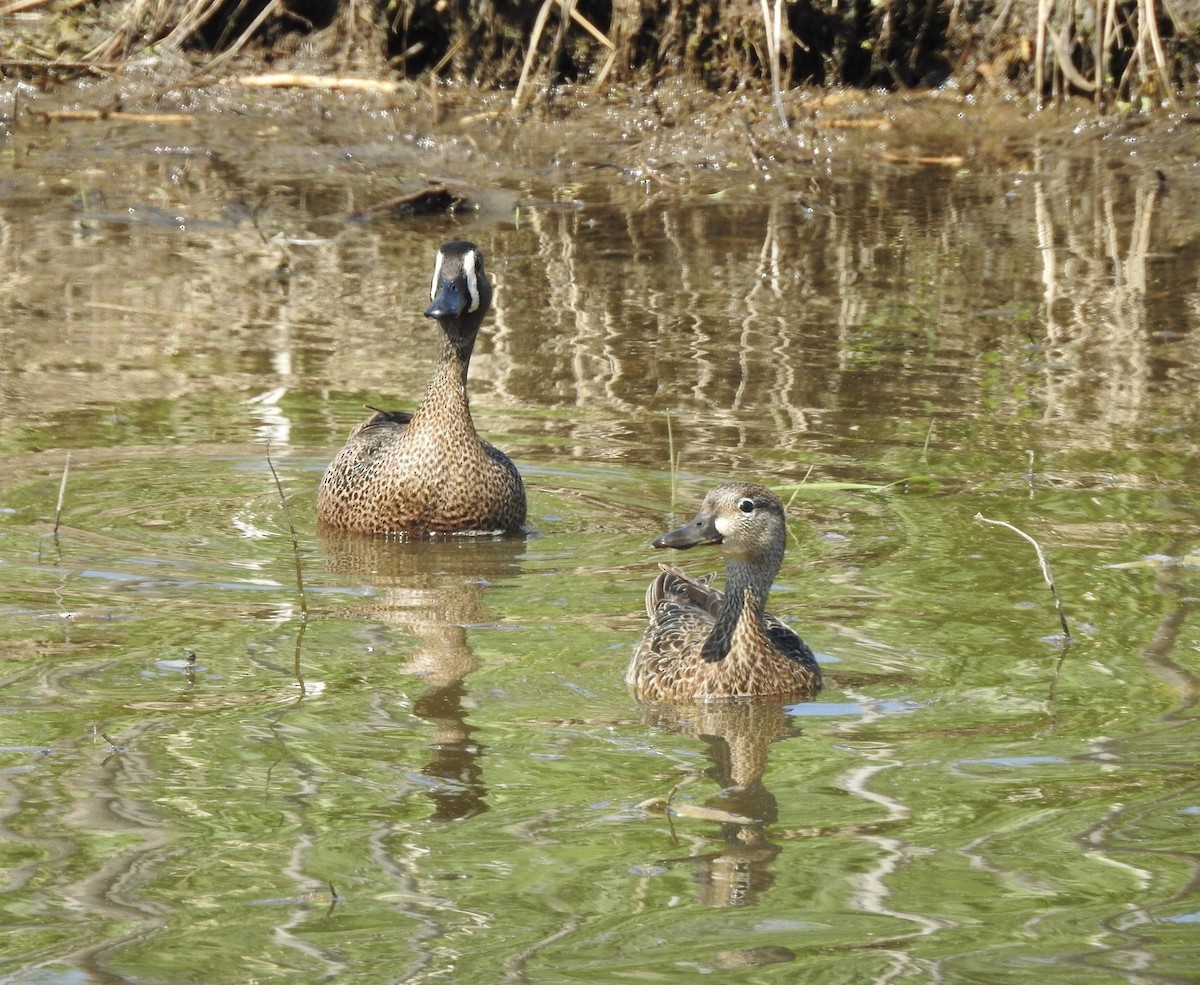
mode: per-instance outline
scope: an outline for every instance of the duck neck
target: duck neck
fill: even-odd
[[[727,558],[725,597],[711,632],[703,645],[701,653],[705,661],[714,662],[724,659],[729,653],[739,630],[761,633],[766,601],[772,581],[779,565],[778,559],[772,558],[765,562],[755,563],[742,559]]]
[[[429,407],[431,419],[436,420],[436,427],[444,428],[447,422],[456,421],[464,422],[473,432],[467,390],[467,377],[474,340],[474,333],[464,336],[443,331],[437,359],[426,397],[417,412],[416,417],[422,417],[421,411]]]

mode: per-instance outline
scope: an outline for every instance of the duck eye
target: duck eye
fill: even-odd
[[[752,499],[748,498],[743,498],[738,502],[738,507],[741,512],[748,514],[754,512],[755,508],[755,505]]]

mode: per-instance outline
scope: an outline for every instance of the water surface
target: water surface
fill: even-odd
[[[668,172],[648,135],[599,133],[586,155],[553,126],[505,132],[350,111],[288,119],[228,113],[185,129],[104,123],[12,130],[0,146],[0,416],[0,760],[1,972],[11,982],[416,981],[690,981],[708,971],[736,981],[1194,981],[1197,826],[1197,316],[1200,311],[1200,154],[1187,124],[1050,126],[968,119],[952,132],[975,151],[956,163],[883,153],[892,135],[823,133],[825,152],[756,170],[728,146]],[[523,541],[393,545],[322,534],[313,521],[315,483],[365,402],[411,409],[431,372],[435,326],[421,317],[434,250],[453,237],[482,246],[497,292],[471,371],[477,426],[520,464],[529,490],[531,536]],[[791,498],[793,542],[771,599],[820,655],[829,685],[814,703],[703,709],[639,708],[621,684],[657,555],[648,545],[728,477],[768,482]],[[349,218],[431,176],[451,176],[477,188],[478,212],[391,220]],[[1066,642],[1031,545],[976,514],[1018,525],[1046,548],[1073,634]],[[704,573],[717,559],[695,552],[670,559]],[[57,537],[54,510],[68,453],[71,461]],[[296,531],[305,592],[298,590],[288,513]],[[638,805],[670,796],[678,817]]]

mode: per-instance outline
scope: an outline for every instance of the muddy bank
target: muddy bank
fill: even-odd
[[[515,109],[511,92],[441,81],[436,84],[394,81],[344,86],[369,80],[331,76],[266,76],[231,69],[219,78],[196,79],[181,66],[139,65],[113,77],[77,79],[41,90],[12,80],[0,87],[0,127],[15,148],[59,142],[67,145],[164,138],[168,144],[226,152],[222,120],[232,116],[261,121],[255,133],[264,146],[277,145],[283,167],[294,152],[294,141],[279,136],[307,123],[322,134],[317,143],[346,161],[351,182],[357,172],[378,184],[380,202],[417,191],[428,177],[474,180],[492,186],[498,176],[567,182],[600,174],[640,186],[645,193],[671,192],[828,173],[840,164],[997,171],[1027,170],[1033,149],[1087,155],[1094,144],[1154,134],[1154,153],[1144,158],[1145,168],[1160,167],[1170,180],[1180,179],[1195,160],[1196,114],[1180,110],[1152,115],[1096,114],[1091,104],[1076,99],[1039,114],[1029,101],[993,95],[965,95],[952,89],[899,92],[795,89],[772,100],[760,91],[721,93],[681,80],[666,80],[653,87],[611,84],[600,90],[584,85],[544,87],[524,109]],[[379,153],[405,153],[405,174],[375,173]]]

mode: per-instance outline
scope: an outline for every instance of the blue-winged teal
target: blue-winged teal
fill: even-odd
[[[472,421],[466,387],[469,363],[477,333],[491,302],[492,288],[485,274],[481,250],[469,242],[450,242],[437,252],[426,316],[437,320],[442,330],[441,347],[427,393],[415,413],[379,411],[354,428],[322,479],[317,498],[318,519],[332,527],[378,534],[418,537],[446,533],[519,532],[527,515],[525,493],[520,475],[508,456],[479,438]]]
[[[783,557],[787,533],[783,504],[768,488],[752,484],[724,484],[710,491],[693,521],[654,540],[654,547],[685,549],[700,545],[718,545],[725,559],[726,593],[711,588],[712,574],[697,580],[666,564],[647,590],[646,603],[649,625],[636,648],[625,678],[638,699],[653,701],[689,701],[752,695],[811,696],[821,688],[821,674],[810,648],[782,621],[765,613],[765,603]]]

